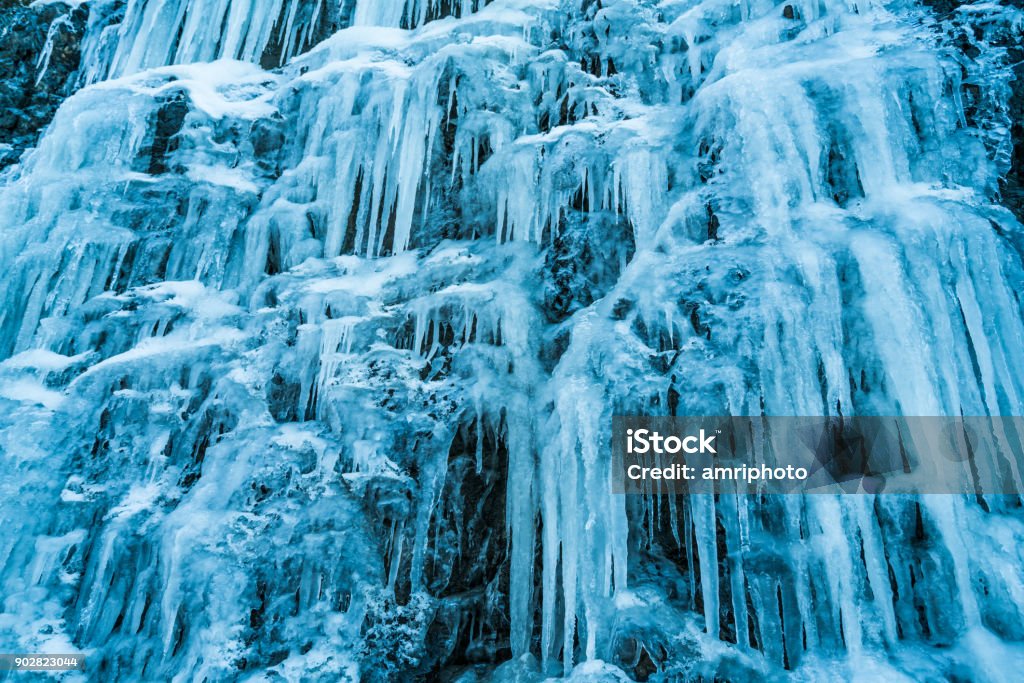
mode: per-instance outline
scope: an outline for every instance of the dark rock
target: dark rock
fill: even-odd
[[[282,66],[292,57],[306,51],[350,23],[351,15],[354,10],[355,2],[327,3],[319,3],[315,0],[309,0],[299,4],[294,15],[289,16],[289,12],[293,11],[290,4],[283,3],[275,26],[293,25],[302,28],[293,32],[295,44],[285,44],[286,36],[284,31],[275,31],[271,40],[264,49],[259,61],[261,68],[272,69]]]
[[[621,270],[632,258],[635,249],[632,227],[623,219],[606,212],[590,212],[585,199],[586,194],[581,193],[575,210],[564,217],[546,255],[542,274],[544,285],[544,311],[550,322],[561,322],[581,308],[588,306],[606,294],[618,277]]]
[[[59,2],[34,6],[23,0],[0,0],[0,169],[16,162],[25,149],[34,145],[41,131],[49,123],[60,103],[72,92],[79,67],[81,41],[88,17],[88,8],[84,5],[73,7]]]
[[[999,21],[983,27],[972,20],[972,15],[957,11],[964,3],[960,0],[922,0],[942,22],[943,30],[948,33],[952,46],[959,54],[964,77],[961,93],[967,122],[971,127],[983,127],[985,119],[993,115],[991,108],[985,106],[986,99],[982,87],[971,79],[972,70],[986,46],[1006,51],[1002,58],[1013,74],[1009,83],[1010,89],[1005,116],[1009,123],[1012,148],[1009,168],[999,180],[999,202],[1015,214],[1018,220],[1024,221],[1024,33]],[[999,4],[1010,7],[1021,7],[1020,0],[1002,0]]]
[[[271,177],[275,177],[280,174],[281,166],[281,151],[285,142],[285,127],[283,118],[278,115],[268,119],[259,119],[253,123],[249,136],[253,154],[257,161],[257,165]]]
[[[1010,83],[1012,92],[1009,102],[1009,116],[1011,123],[1011,136],[1013,147],[1010,169],[1000,184],[1002,203],[1013,212],[1020,221],[1024,221],[1024,63],[1020,62],[1024,54],[1024,49],[1019,44],[1016,49],[1016,65],[1013,70],[1014,78]]]
[[[932,10],[941,15],[945,15],[954,11],[963,4],[962,0],[923,0],[923,4],[932,8]]]
[[[178,134],[181,130],[186,116],[189,110],[188,96],[182,91],[177,91],[164,98],[157,109],[149,127],[151,137],[140,150],[138,161],[142,171],[155,175],[169,172],[168,158],[178,147]]]

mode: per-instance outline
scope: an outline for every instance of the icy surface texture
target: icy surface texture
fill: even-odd
[[[36,147],[0,179],[0,650],[87,652],[94,680],[578,680],[1014,680],[1024,665],[1024,518],[1017,498],[920,497],[628,498],[610,494],[609,435],[612,414],[1023,414],[1022,228],[1009,208],[1018,161],[1020,11],[994,2],[930,7],[900,0],[475,1],[99,0],[89,7],[75,94],[64,102]]]

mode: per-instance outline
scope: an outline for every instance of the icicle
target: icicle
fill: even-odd
[[[325,321],[322,326],[320,351],[319,356],[319,371],[315,391],[316,400],[321,412],[325,410],[324,398],[329,384],[347,357],[351,354],[352,342],[352,333],[355,325],[364,319],[356,316],[349,316]]]
[[[699,556],[701,591],[704,609],[705,632],[716,639],[719,634],[719,607],[718,558],[714,499],[709,494],[692,495],[690,505],[693,515],[694,542]]]
[[[44,46],[38,57],[36,64],[37,76],[36,74],[35,85],[38,86],[44,78],[49,66],[53,51],[55,38],[62,29],[73,29],[69,15],[64,15],[51,23],[48,29]]]

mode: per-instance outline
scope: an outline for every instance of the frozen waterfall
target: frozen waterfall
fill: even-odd
[[[1020,496],[628,496],[611,493],[611,415],[1024,415],[1024,208],[1010,182],[1022,169],[1024,14],[1013,1],[770,0],[96,0],[0,5],[0,48],[27,30],[21,77],[56,109],[16,114],[46,127],[0,180],[0,652],[85,652],[89,668],[60,680],[622,681],[1015,681],[1024,664],[1024,515]]]

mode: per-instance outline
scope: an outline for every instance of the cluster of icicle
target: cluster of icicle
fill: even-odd
[[[1024,410],[1021,226],[992,200],[1005,157],[1006,125],[973,129],[964,113],[962,76],[926,10],[908,1],[808,0],[394,2],[129,0],[121,15],[96,16],[83,45],[82,84],[0,190],[0,450],[3,454],[0,642],[10,651],[85,651],[112,677],[222,680],[272,669],[287,677],[404,678],[450,662],[509,659],[491,676],[524,681],[562,674],[597,680],[656,674],[668,680],[744,680],[798,671],[807,680],[1009,679],[1019,668],[1024,627],[1023,526],[1017,498],[859,496],[631,498],[610,493],[609,443],[612,414],[799,415],[1015,415]],[[502,488],[502,566],[483,588],[492,601],[467,607],[445,592],[452,568],[451,479],[462,454],[475,474]],[[546,310],[552,267],[543,255],[573,240],[591,241],[578,271],[603,268],[612,278],[559,317]],[[460,610],[446,646],[419,647],[448,603]],[[978,89],[998,115],[1003,75],[994,58]],[[987,8],[994,24],[1020,28],[1008,9]]]

